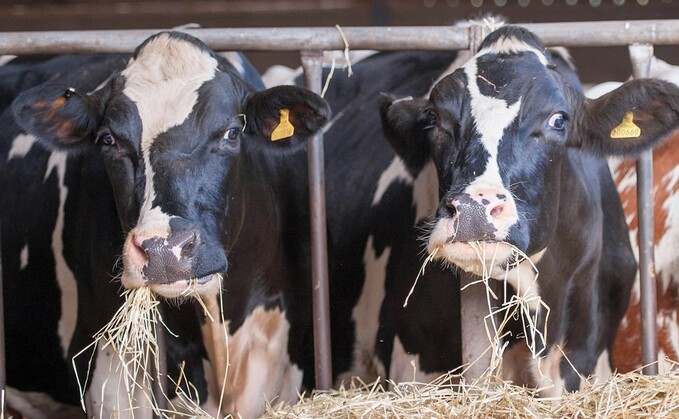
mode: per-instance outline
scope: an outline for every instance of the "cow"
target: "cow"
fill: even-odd
[[[675,278],[676,267],[679,262],[679,254],[676,250],[679,237],[672,220],[676,213],[677,185],[675,181],[678,159],[675,149],[679,141],[679,136],[673,135],[653,151],[654,214],[655,226],[654,232],[655,250],[656,291],[658,346],[659,369],[662,373],[673,366],[665,362],[665,356],[674,361],[679,360],[679,321],[677,317],[679,308],[679,285]],[[614,364],[617,370],[622,373],[639,370],[642,366],[641,354],[640,309],[638,279],[636,279],[629,306],[618,330],[613,352]],[[609,165],[618,189],[630,230],[630,238],[634,251],[638,256],[637,221],[636,169],[634,160],[616,158],[609,160]],[[679,84],[679,71],[676,67],[652,56],[650,67],[650,76]],[[594,99],[619,87],[623,83],[615,82],[607,82],[589,88],[586,92],[587,97]]]
[[[59,308],[77,310],[78,326],[70,331],[71,340],[61,344],[69,356],[81,349],[120,303],[119,289],[146,286],[169,301],[178,299],[190,283],[202,297],[215,323],[188,309],[176,310],[196,321],[181,337],[195,346],[202,344],[216,376],[204,384],[212,385],[208,402],[213,415],[223,390],[223,412],[252,417],[263,411],[265,398],[294,402],[302,382],[302,372],[311,370],[303,334],[289,332],[297,303],[289,290],[310,289],[308,277],[297,276],[283,253],[303,241],[296,234],[282,235],[282,227],[289,216],[273,183],[285,179],[280,169],[287,156],[303,149],[304,142],[329,119],[329,106],[318,96],[293,85],[259,91],[230,64],[193,37],[177,32],[161,32],[139,45],[132,58],[109,61],[97,75],[91,63],[24,92],[13,103],[13,113],[25,136],[15,124],[2,134],[11,140],[3,145],[11,157],[3,170],[9,183],[23,179],[27,187],[4,186],[14,194],[3,200],[3,259],[19,263],[4,272],[7,281],[34,293],[13,276],[39,277],[40,272],[26,272],[34,257],[52,255],[50,248],[35,248],[25,233],[38,230],[19,225],[17,211],[45,211],[49,217],[30,216],[29,221],[45,221],[44,230],[54,231],[52,246],[61,236],[71,248],[51,264],[73,270],[70,286],[78,289],[78,304],[59,304],[49,319],[59,319]],[[115,385],[106,385],[110,353],[97,351],[87,399],[89,413],[108,417],[114,412],[116,395],[98,393],[117,390]],[[59,186],[58,208],[34,204],[44,180]],[[281,121],[284,109],[293,133],[274,143],[269,137]],[[8,356],[8,366],[20,369],[21,354]],[[120,283],[111,280],[118,274],[114,263],[122,250]],[[10,330],[22,332],[20,319],[7,319]],[[310,316],[293,325],[296,330],[309,328]],[[226,359],[230,359],[229,383],[223,384]],[[53,282],[39,292],[58,294]],[[12,289],[6,295],[31,299]],[[60,388],[73,398],[72,386]],[[31,145],[37,141],[51,153]],[[44,324],[43,328],[57,330],[54,324]],[[54,278],[53,273],[45,272],[44,279]],[[42,310],[34,306],[33,319]],[[229,337],[229,354],[223,343]],[[224,322],[219,320],[222,301]],[[218,300],[223,287],[223,301]]]
[[[548,51],[542,42],[525,28],[508,25],[489,34],[481,44],[478,53],[462,67],[436,84],[428,99],[396,100],[394,96],[384,96],[380,104],[384,131],[395,150],[410,167],[416,168],[433,158],[439,179],[439,202],[434,223],[427,236],[427,252],[435,258],[477,275],[485,268],[491,278],[505,280],[523,297],[539,297],[550,309],[548,322],[545,309],[534,303],[530,311],[539,313],[538,330],[546,330],[545,341],[535,341],[535,354],[525,354],[525,345],[511,344],[504,352],[503,376],[517,383],[539,387],[541,396],[559,395],[564,391],[574,391],[587,384],[586,378],[597,371],[602,379],[612,369],[611,356],[616,330],[626,310],[636,270],[636,263],[628,237],[624,214],[604,157],[611,155],[632,156],[661,142],[679,126],[679,88],[659,80],[635,80],[596,100],[585,100],[573,67],[562,55]],[[520,260],[515,249],[528,256]],[[530,266],[531,262],[538,268],[539,277]]]
[[[460,335],[457,327],[459,290],[456,273],[439,267],[430,268],[405,309],[403,304],[421,263],[421,248],[418,238],[437,201],[433,164],[416,171],[406,167],[384,140],[376,104],[381,91],[423,95],[458,56],[452,51],[379,53],[355,66],[353,78],[336,71],[325,94],[335,116],[325,127],[329,256],[332,313],[333,367],[338,383],[358,374],[363,380],[428,381],[460,365]],[[72,355],[84,346],[120,304],[120,283],[115,278],[121,265],[130,266],[144,258],[136,235],[142,203],[122,201],[130,195],[140,202],[145,190],[143,158],[135,166],[143,181],[136,180],[130,192],[125,192],[126,180],[113,175],[129,169],[114,170],[115,156],[101,155],[118,146],[129,147],[129,136],[138,135],[139,117],[124,92],[128,73],[140,74],[126,68],[126,59],[103,65],[115,72],[109,80],[106,71],[98,76],[86,62],[55,78],[54,82],[24,94],[13,106],[24,129],[16,126],[4,133],[4,156],[14,149],[3,170],[6,190],[12,190],[19,179],[29,180],[44,189],[22,188],[22,206],[13,201],[3,212],[3,226],[21,221],[23,230],[49,236],[56,249],[39,249],[19,235],[2,232],[7,280],[24,275],[28,281],[39,275],[55,289],[54,274],[25,267],[54,265],[72,269],[78,294],[76,336],[59,351]],[[276,197],[265,210],[243,214],[242,237],[254,239],[257,225],[276,216],[277,228],[269,228],[270,238],[280,234],[281,259],[297,281],[283,281],[286,319],[310,319],[308,190],[306,176],[306,155],[296,143],[290,146],[249,138],[247,146],[243,137],[241,153],[262,152],[262,166],[272,172],[266,181]],[[164,308],[162,313],[179,339],[169,335],[171,377],[177,377],[176,365],[190,356],[186,367],[204,402],[209,394],[213,414],[219,396],[214,377],[203,378],[201,356],[215,360],[215,354],[197,347],[212,333],[203,322],[203,334],[191,328],[197,314],[185,305]],[[238,280],[242,271],[263,268],[263,247],[251,243],[259,253],[229,251],[231,270],[225,276],[224,294],[227,320],[237,312],[255,312],[255,302],[246,298],[263,298],[269,290],[262,287],[250,288],[251,279]],[[96,100],[106,99],[105,125],[95,146],[81,140],[67,146],[60,142],[50,107],[65,97],[53,114],[67,122],[103,105]],[[312,388],[311,322],[299,321],[290,323],[288,345],[292,362],[300,367],[290,375],[303,372],[303,387]],[[212,109],[225,95],[208,95],[214,82],[206,82],[199,97],[200,109]],[[251,410],[229,406],[223,411],[252,416],[264,406],[258,393],[250,402]],[[23,283],[10,291],[12,306],[22,306],[27,298]],[[43,213],[28,217],[35,196],[50,197]],[[89,392],[88,411],[100,414],[102,396]],[[375,79],[375,68],[399,69],[399,76]],[[184,174],[164,169],[164,179],[189,182]],[[180,127],[160,136],[157,145],[183,134]],[[29,335],[18,323],[26,311],[7,310],[16,314],[13,330]],[[192,113],[188,120],[193,128],[210,127],[214,121],[196,121]],[[229,324],[235,332],[230,344],[244,328],[242,318]],[[257,119],[247,116],[238,121],[249,129],[256,128]],[[62,386],[73,403],[77,393],[71,376],[70,387]],[[57,173],[48,162],[56,156],[64,160]],[[188,53],[194,50],[184,36],[172,35],[173,44],[187,41]],[[45,335],[54,335],[57,324],[43,324]],[[76,304],[58,304],[52,319],[59,319],[58,312]],[[201,194],[195,197],[203,206],[215,197]],[[227,390],[227,395],[248,389],[241,383]],[[247,97],[255,96],[255,92],[234,81]],[[18,350],[12,358],[13,366],[26,357]],[[81,85],[82,74],[91,74],[92,83]],[[277,400],[293,398],[297,385]],[[106,377],[94,370],[98,387]],[[128,255],[116,266],[123,245]],[[36,144],[46,145],[49,149],[75,152],[48,152]],[[252,367],[267,362],[250,357]],[[34,254],[48,254],[47,260],[35,260]],[[35,380],[38,373],[25,376],[26,381]],[[172,58],[173,62],[182,58],[180,50]],[[157,289],[160,294],[169,288],[160,284]],[[150,53],[142,46],[136,55]],[[134,274],[120,280],[134,282]],[[172,200],[162,193],[156,199]],[[161,92],[175,92],[164,85]],[[279,304],[271,296],[271,308]],[[233,77],[233,70],[220,75]],[[427,310],[433,303],[440,309]],[[210,392],[201,390],[210,383]],[[47,220],[45,227],[36,223]]]
[[[219,279],[200,271],[228,256],[228,267],[222,265],[224,308],[228,324],[231,362],[223,412],[253,417],[263,409],[265,398],[294,401],[297,389],[313,387],[311,334],[308,191],[302,139],[323,123],[328,111],[315,100],[311,111],[300,105],[288,120],[302,125],[295,127],[296,138],[272,142],[255,134],[276,126],[261,115],[280,117],[277,109],[268,109],[258,98],[275,105],[286,96],[308,98],[299,88],[277,87],[258,93],[238,80],[221,60],[215,78],[203,81],[203,86],[188,85],[185,91],[158,82],[143,85],[156,90],[139,91],[138,78],[151,71],[144,64],[159,56],[177,69],[184,58],[192,63],[191,74],[199,74],[196,64],[211,65],[213,57],[201,43],[182,34],[160,34],[139,47],[132,60],[106,64],[114,75],[91,76],[93,82],[81,85],[80,78],[92,72],[92,63],[80,65],[23,94],[13,105],[18,125],[7,132],[6,148],[26,150],[12,155],[3,171],[8,191],[19,177],[39,184],[52,173],[48,159],[63,158],[63,180],[50,182],[40,194],[52,197],[44,215],[28,218],[24,227],[59,213],[62,219],[40,229],[48,248],[39,251],[58,259],[62,249],[49,250],[49,244],[62,238],[66,256],[58,264],[72,269],[78,291],[77,322],[74,338],[67,346],[69,356],[83,347],[120,304],[119,286],[134,287],[146,278],[163,277],[148,284],[159,294],[173,300],[186,288],[187,271],[198,279],[200,291],[218,320],[217,292]],[[325,126],[329,263],[332,304],[333,370],[340,381],[356,374],[365,379],[428,380],[459,366],[458,289],[449,270],[431,268],[405,309],[402,304],[422,262],[418,234],[437,201],[433,166],[410,171],[384,140],[375,100],[382,90],[424,94],[457,56],[454,52],[428,52],[380,53],[355,67],[355,76],[333,75],[326,97],[336,116]],[[218,345],[223,330],[184,305],[162,309],[177,337],[170,336],[169,367],[189,357],[187,368],[200,391],[201,402],[210,397],[206,410],[216,414],[225,353]],[[200,160],[187,178],[188,165],[178,163],[193,156],[181,149],[184,136],[197,144],[208,141],[229,146],[214,153],[244,166],[238,180],[247,183],[251,200],[244,204],[236,192],[226,189],[220,194],[196,192],[204,169],[212,191],[234,178]],[[158,132],[152,146],[139,149],[153,110],[166,108],[141,100],[157,96],[182,105],[175,92],[199,91],[197,102],[182,124]],[[88,397],[88,411],[105,416],[114,407],[103,402],[116,396],[97,394],[107,376],[97,372],[107,368],[106,353],[98,353]],[[13,204],[2,215],[8,224],[22,218],[38,191],[20,188],[23,205]],[[32,245],[10,247],[8,278],[21,273],[22,248],[38,253]],[[179,255],[197,249],[203,256],[189,267],[179,259],[158,259],[171,245]],[[402,69],[402,75],[375,82],[374,68]],[[271,264],[276,266],[273,282],[256,282],[256,273]],[[249,345],[248,339],[267,344],[278,357],[273,359]],[[25,242],[21,235],[2,232],[3,246]],[[251,164],[262,171],[262,184],[244,174]],[[206,379],[202,376],[201,355],[211,360]],[[164,174],[150,186],[145,177],[151,171]],[[201,217],[187,222],[189,210],[201,211]],[[256,321],[272,326],[257,334]],[[174,214],[163,228],[163,210]],[[216,205],[223,219],[209,218]],[[423,310],[434,302],[445,310]],[[419,80],[408,77],[414,70],[425,76]],[[202,330],[189,326],[202,320]],[[56,328],[53,323],[44,327],[45,333]],[[154,205],[146,198],[155,191]],[[261,369],[278,362],[268,373]],[[168,38],[162,48],[154,44]],[[200,222],[213,224],[200,230]],[[38,261],[28,256],[27,265]],[[432,335],[438,339],[423,344]]]

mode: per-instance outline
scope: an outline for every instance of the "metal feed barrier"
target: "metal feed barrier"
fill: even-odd
[[[475,50],[489,31],[481,26],[458,28],[447,26],[421,27],[361,27],[331,28],[293,28],[189,29],[183,31],[199,38],[216,51],[299,51],[307,85],[310,90],[320,94],[322,73],[322,54],[324,50],[364,49],[383,50]],[[645,21],[621,21],[529,24],[523,25],[537,35],[548,46],[583,47],[629,46],[635,77],[645,77],[649,75],[653,45],[679,44],[679,20],[649,20]],[[332,385],[326,233],[325,182],[322,133],[312,139],[308,149],[312,247],[312,280],[316,387],[327,390]],[[48,32],[14,32],[0,33],[0,54],[4,54],[131,53],[142,41],[159,30],[103,30],[98,31]],[[652,153],[648,152],[637,160],[641,299],[642,353],[643,373],[657,374],[655,279],[653,256]],[[483,319],[485,315],[485,294],[481,297],[484,304],[474,304],[475,298],[462,298],[463,322],[463,363],[474,361],[481,348],[474,344],[473,331],[479,327],[464,319]],[[4,352],[3,324],[0,320],[0,362]],[[0,391],[5,386],[4,361],[0,363]],[[2,280],[0,271],[0,298]]]

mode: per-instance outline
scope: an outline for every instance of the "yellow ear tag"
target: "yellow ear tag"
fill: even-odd
[[[633,121],[633,112],[626,112],[623,118],[623,121],[611,131],[610,136],[613,139],[638,138],[641,134],[641,130]]]
[[[279,123],[276,127],[271,134],[271,141],[276,141],[284,139],[291,137],[294,133],[294,126],[290,123],[289,118],[289,109],[280,109],[280,119]]]

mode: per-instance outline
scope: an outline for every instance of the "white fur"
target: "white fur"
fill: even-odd
[[[154,179],[154,172],[150,162],[150,150],[156,137],[169,129],[182,123],[187,119],[198,100],[198,89],[207,81],[213,79],[217,68],[217,61],[212,57],[189,42],[172,39],[168,34],[163,34],[150,41],[139,54],[137,58],[132,60],[122,74],[126,78],[124,94],[136,104],[142,123],[141,150],[146,172],[145,194],[138,225],[143,226],[150,211],[155,196]]]
[[[35,137],[29,134],[20,134],[12,141],[12,145],[8,153],[7,161],[11,160],[13,158],[22,158],[26,156],[30,151],[32,147],[36,141]]]
[[[97,348],[95,354],[94,373],[92,373],[90,386],[85,396],[85,404],[87,409],[88,417],[107,418],[119,418],[150,419],[153,415],[153,411],[148,400],[148,396],[140,386],[134,386],[135,391],[130,397],[125,390],[128,386],[127,381],[131,379],[123,373],[119,356],[110,345],[105,348]],[[81,380],[88,371],[78,371]],[[133,405],[133,411],[130,402],[132,396]],[[141,382],[141,377],[137,377],[137,382]]]
[[[385,295],[385,289],[386,271],[391,251],[389,247],[385,248],[381,255],[377,256],[374,247],[374,239],[372,235],[368,238],[364,255],[365,279],[359,299],[352,312],[352,316],[355,326],[355,337],[353,363],[351,370],[338,378],[338,382],[349,382],[350,377],[358,376],[365,382],[371,382],[377,379],[375,363],[378,362],[375,356],[376,337],[379,327],[379,316]]]
[[[395,336],[391,358],[390,373],[389,378],[397,383],[404,382],[430,383],[441,375],[441,373],[424,373],[421,368],[419,360],[419,354],[414,355],[406,352],[398,336]]]
[[[414,179],[407,170],[404,162],[400,157],[395,156],[388,168],[382,173],[378,182],[377,189],[373,198],[372,205],[374,206],[378,205],[391,184],[397,182],[401,182],[407,185],[412,185]]]
[[[6,387],[6,404],[21,412],[24,417],[35,419],[70,419],[80,417],[83,415],[82,409],[78,406],[67,405],[56,401],[49,395],[42,393],[20,391],[11,387]]]
[[[26,268],[28,264],[29,260],[29,249],[27,244],[25,244],[22,248],[20,254],[20,266],[19,270],[22,270]]]
[[[580,385],[579,389],[584,390],[589,388],[592,386],[606,382],[612,375],[612,371],[610,367],[609,360],[610,356],[608,350],[604,350],[600,355],[597,361],[594,372],[591,376],[586,378],[582,377],[580,381]]]
[[[501,38],[500,38],[494,43],[488,47],[481,49],[476,55],[476,57],[490,53],[513,54],[517,54],[523,52],[531,52],[535,54],[541,63],[546,67],[549,61],[543,52],[527,44],[521,40],[513,37],[506,36]]]
[[[257,417],[263,413],[266,401],[291,403],[297,401],[297,394],[302,382],[302,372],[295,364],[291,363],[287,349],[290,324],[279,309],[267,310],[260,306],[255,309],[233,335],[228,334],[228,319],[225,323],[219,322],[220,310],[218,300],[214,297],[203,299],[214,321],[208,319],[201,327],[204,342],[215,378],[212,382],[215,387],[210,388],[210,405],[214,403],[213,393],[219,400],[219,394],[223,394],[222,410],[220,414],[232,414],[236,417],[249,418]]]
[[[76,279],[73,272],[68,265],[63,254],[63,234],[65,219],[65,204],[68,194],[68,189],[64,183],[67,161],[67,154],[60,152],[52,152],[49,158],[44,180],[46,180],[54,170],[58,179],[59,195],[59,204],[55,226],[52,236],[52,248],[55,261],[55,269],[58,283],[61,294],[61,316],[58,326],[58,334],[60,338],[64,356],[65,358],[75,329],[78,308]]]
[[[438,180],[435,165],[429,160],[415,179],[407,170],[403,161],[400,157],[395,156],[389,167],[382,173],[378,181],[377,188],[372,201],[373,206],[377,206],[392,183],[400,182],[413,187],[413,205],[416,209],[415,225],[422,221],[430,218],[435,213],[438,202]]]

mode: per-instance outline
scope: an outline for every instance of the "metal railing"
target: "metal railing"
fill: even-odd
[[[321,70],[320,57],[323,50],[364,49],[387,50],[475,50],[487,32],[484,27],[472,25],[466,28],[446,26],[411,27],[355,27],[335,28],[286,28],[188,29],[183,31],[199,38],[216,51],[238,50],[247,51],[299,51],[306,76],[307,87],[316,92],[320,91]],[[312,274],[316,372],[316,386],[321,389],[328,389],[332,383],[330,344],[325,204],[325,179],[323,161],[322,137],[318,134],[311,142],[309,149],[309,171],[312,238]],[[657,45],[679,44],[679,20],[648,20],[644,21],[619,21],[552,23],[522,25],[533,32],[548,46],[582,47],[627,46],[634,44]],[[0,33],[0,54],[130,53],[148,37],[159,30],[104,30],[98,31],[50,32],[12,32]],[[656,373],[655,298],[655,275],[653,271],[653,233],[652,160],[650,152],[639,159],[638,182],[638,207],[639,217],[640,275],[642,299],[642,363],[653,367],[643,370],[647,373]],[[631,54],[635,77],[646,76],[647,63]],[[475,310],[463,301],[463,310]],[[1,349],[4,353],[4,341],[0,341]],[[469,355],[463,355],[463,360],[469,360]]]

